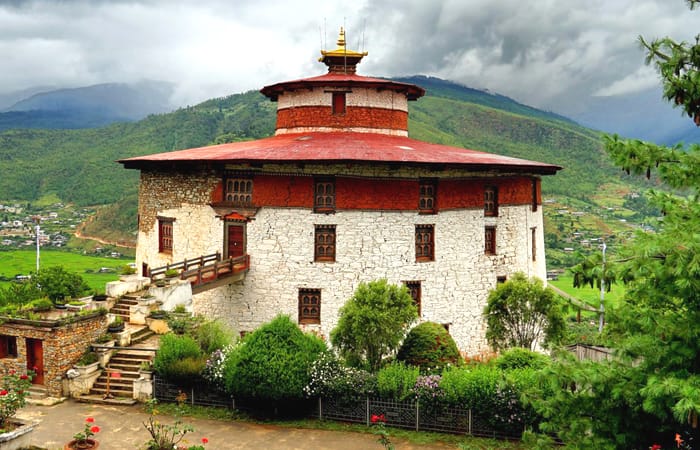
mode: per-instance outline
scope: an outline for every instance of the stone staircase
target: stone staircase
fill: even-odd
[[[130,319],[130,307],[138,304],[138,299],[141,297],[137,294],[126,294],[119,299],[110,309],[110,313],[114,314],[115,316],[119,316],[123,319],[124,323],[129,323]]]
[[[106,399],[112,397],[122,397],[131,399],[133,395],[133,381],[139,378],[139,369],[142,363],[152,361],[153,357],[153,352],[141,350],[137,348],[120,350],[110,359],[109,364],[95,382],[90,390],[89,395],[99,397]]]

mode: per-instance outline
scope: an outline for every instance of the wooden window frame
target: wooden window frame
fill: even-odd
[[[505,283],[507,280],[507,276],[503,275],[496,277],[496,283],[498,284],[496,285]]]
[[[409,281],[404,281],[403,284],[407,287],[417,309],[418,317],[420,317],[422,308],[421,309],[422,297],[422,290],[421,281],[417,280],[411,280]]]
[[[158,224],[158,247],[159,253],[173,254],[174,236],[174,225],[175,219],[171,218],[159,217],[157,218]]]
[[[253,195],[253,179],[249,176],[239,176],[231,175],[224,178],[224,202],[235,206],[244,207],[249,207],[253,205],[252,199]]]
[[[496,248],[497,250],[496,243],[497,245],[496,234],[497,230],[495,226],[485,226],[484,231],[484,240],[485,238],[484,253],[487,255],[497,255]]]
[[[298,296],[298,322],[301,324],[321,324],[321,289],[311,288],[300,288]],[[312,307],[314,306],[313,297],[317,298],[315,303],[316,307],[316,312],[310,311],[305,306],[308,305]],[[305,305],[305,297],[309,297],[309,302]]]
[[[495,186],[486,186],[484,192],[484,215],[491,217],[498,217],[498,188]]]
[[[314,242],[314,262],[335,262],[336,258],[336,225],[325,225],[315,225]]]
[[[336,193],[335,178],[318,178],[314,179],[314,212],[321,213],[328,213],[335,212],[336,198]]]
[[[531,206],[532,212],[537,212],[538,208],[538,194],[537,196],[538,188],[538,181],[535,177],[532,180],[532,204]]]
[[[332,113],[334,115],[342,115],[346,114],[347,108],[347,100],[345,91],[335,91],[331,93]]]
[[[17,337],[9,335],[0,335],[0,358],[18,358],[17,343]]]
[[[415,242],[416,262],[430,262],[435,260],[435,228],[434,224],[415,224]],[[428,242],[425,241],[427,236]]]
[[[419,198],[418,211],[422,214],[435,214],[437,211],[437,180],[431,179],[419,180]]]

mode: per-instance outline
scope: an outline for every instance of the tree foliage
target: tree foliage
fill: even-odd
[[[621,249],[620,258],[609,266],[614,278],[626,283],[626,294],[622,303],[608,319],[609,335],[617,336],[615,361],[604,363],[563,363],[553,367],[553,395],[537,396],[536,407],[547,419],[544,425],[545,431],[555,431],[581,448],[593,441],[606,443],[609,448],[648,448],[654,439],[665,448],[671,445],[674,433],[697,438],[697,423],[700,409],[700,276],[700,145],[665,147],[635,140],[624,140],[614,136],[606,138],[606,149],[615,164],[628,173],[654,179],[660,187],[645,194],[650,204],[660,210],[663,215],[654,226],[656,232],[638,231],[630,244]],[[639,38],[647,53],[647,62],[656,65],[662,78],[664,97],[680,108],[700,126],[700,46],[697,37],[694,44],[677,42],[667,37],[649,42]],[[599,278],[600,274],[593,273],[594,262],[586,261],[575,268],[587,281]],[[692,9],[699,1],[687,1]]]
[[[445,367],[451,365],[459,365],[461,357],[455,342],[443,325],[433,322],[424,322],[411,329],[402,344],[397,355],[397,360],[420,368],[422,372],[439,373]]]
[[[497,350],[501,350],[513,347],[520,347],[531,349],[538,343],[545,343],[556,342],[564,333],[564,322],[562,312],[556,296],[552,291],[545,288],[542,281],[535,278],[529,279],[522,273],[517,273],[510,280],[501,284],[489,294],[487,305],[484,310],[487,323],[486,337],[490,345]]]
[[[86,281],[78,274],[70,272],[61,266],[50,266],[52,267],[43,268],[34,276],[32,280],[45,296],[55,302],[59,300],[71,298],[76,298],[88,293],[91,290]]]
[[[364,367],[375,373],[380,368],[384,358],[394,353],[403,339],[411,323],[418,317],[417,309],[407,287],[390,284],[384,279],[366,283],[361,283],[350,300],[340,309],[338,325],[331,331],[331,342],[351,366]]]

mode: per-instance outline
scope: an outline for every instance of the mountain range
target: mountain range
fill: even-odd
[[[79,205],[107,205],[90,225],[87,234],[106,236],[121,240],[132,239],[136,224],[136,200],[138,172],[124,169],[113,161],[132,156],[270,136],[274,130],[276,105],[255,91],[218,98],[167,113],[158,113],[157,108],[165,107],[168,86],[152,83],[137,87],[114,84],[71,90],[60,90],[34,94],[7,107],[14,110],[0,114],[0,123],[8,124],[0,133],[0,200],[32,201],[48,196]],[[557,175],[543,179],[544,196],[554,196],[597,207],[593,193],[605,186],[626,186],[620,191],[629,191],[632,180],[613,168],[603,150],[599,132],[584,127],[561,115],[524,105],[504,96],[471,88],[436,78],[417,76],[396,79],[426,87],[426,97],[410,104],[409,135],[416,139],[557,164],[566,168]],[[51,114],[67,114],[68,119],[51,122]],[[99,119],[112,124],[98,126]]]

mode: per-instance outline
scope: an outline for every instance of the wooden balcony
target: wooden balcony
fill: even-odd
[[[213,288],[233,283],[244,279],[246,274],[250,267],[250,259],[249,254],[234,258],[222,259],[219,252],[190,259],[149,270],[149,276],[153,282],[165,278],[165,272],[169,270],[177,270],[179,274],[177,278],[191,282],[193,295]]]

